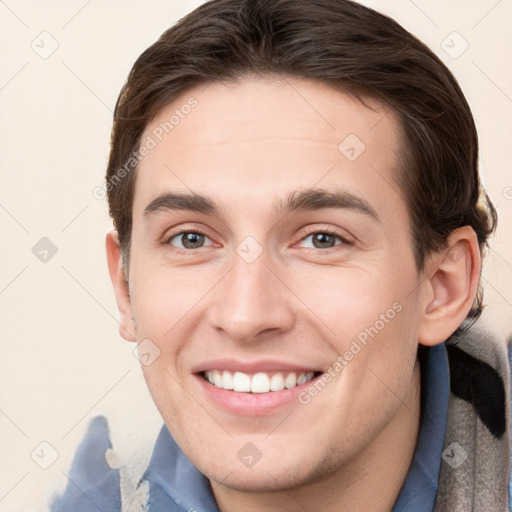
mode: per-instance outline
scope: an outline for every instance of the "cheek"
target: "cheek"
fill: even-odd
[[[417,353],[417,307],[414,299],[409,299],[397,301],[390,306],[386,301],[372,311],[371,316],[359,317],[363,322],[355,335],[351,335],[338,345],[344,367],[341,371],[337,396],[340,401],[338,408],[355,407],[353,417],[359,428],[365,428],[365,410],[379,411],[374,418],[384,421],[392,417],[406,396],[409,390]],[[345,400],[349,401],[351,405],[347,406]]]
[[[299,287],[297,293],[308,298],[308,305],[321,322],[315,321],[316,325],[323,325],[325,336],[336,353],[331,362],[339,391],[338,395],[340,402],[337,410],[346,410],[359,404],[372,404],[379,408],[379,402],[384,399],[390,408],[395,407],[396,396],[404,396],[408,388],[416,356],[417,344],[418,301],[415,289],[417,278],[414,267],[403,265],[402,273],[396,273],[390,265],[355,270],[338,268],[326,275],[319,271],[317,275],[309,276],[308,282],[316,285]]]
[[[298,274],[288,276],[288,282],[293,283],[293,290],[310,311],[326,328],[326,333],[340,342],[343,349],[343,341],[351,340],[367,329],[380,331],[389,330],[391,324],[401,323],[404,308],[411,308],[410,304],[414,294],[409,293],[417,282],[413,273],[406,274],[406,269],[400,277],[393,274],[392,269],[374,266],[363,269],[359,268],[333,268],[328,271],[324,268],[304,273],[303,277]]]
[[[140,335],[153,336],[160,340],[172,336],[172,332],[179,328],[183,318],[188,318],[190,314],[194,314],[194,310],[210,287],[210,280],[199,272],[185,271],[181,269],[171,269],[160,267],[148,266],[139,275],[134,276],[130,287],[132,307],[137,329]]]

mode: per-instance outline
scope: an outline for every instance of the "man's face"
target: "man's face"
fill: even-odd
[[[307,80],[248,80],[233,85],[216,83],[190,91],[161,111],[147,127],[143,141],[149,136],[158,143],[138,166],[133,209],[133,225],[128,282],[137,341],[148,340],[152,363],[143,367],[148,387],[170,431],[189,459],[211,479],[239,489],[273,489],[303,484],[325,476],[370,453],[373,447],[410,420],[403,406],[412,395],[422,286],[415,267],[407,207],[394,178],[400,150],[398,121],[389,109],[375,100],[365,99],[365,105],[348,95]],[[200,195],[208,199],[216,209],[174,209],[169,194]],[[180,118],[168,135],[158,142],[159,127],[175,114]],[[319,193],[300,205],[291,201],[312,188]],[[182,108],[192,96],[198,103],[193,109]]]

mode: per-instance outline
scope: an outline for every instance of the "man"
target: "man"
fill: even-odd
[[[507,351],[489,335],[471,326],[483,308],[479,282],[482,250],[495,227],[496,214],[478,180],[477,137],[471,112],[455,79],[434,54],[391,19],[349,0],[214,0],[199,7],[170,29],[137,59],[116,106],[106,187],[115,229],[107,237],[108,264],[121,317],[121,336],[138,344],[146,383],[165,422],[146,470],[128,480],[106,464],[103,454],[110,445],[105,419],[95,419],[76,456],[70,485],[52,510],[307,511],[501,511],[506,510],[509,456]]]

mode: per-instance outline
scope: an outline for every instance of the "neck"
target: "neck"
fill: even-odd
[[[360,510],[372,510],[372,512],[390,512],[397,499],[407,475],[415,451],[420,422],[420,370],[417,362],[412,378],[408,394],[401,403],[396,415],[390,423],[352,461],[321,480],[296,488],[264,493],[251,493],[239,491],[220,485],[214,487],[214,495],[221,512],[254,512],[262,510],[269,512],[285,512],[291,510],[321,510],[327,512],[334,512]]]

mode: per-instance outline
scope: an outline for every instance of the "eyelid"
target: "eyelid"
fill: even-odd
[[[329,227],[313,226],[311,227],[307,227],[304,234],[301,237],[297,243],[301,242],[310,235],[318,233],[327,234],[339,238],[343,243],[338,245],[353,245],[356,243],[356,239],[345,231],[341,232],[342,231]],[[314,249],[317,250],[324,251],[327,249]]]
[[[178,231],[165,234],[162,238],[162,243],[165,245],[170,245],[178,253],[193,253],[194,251],[217,245],[204,230],[194,227],[190,228],[182,228]],[[341,245],[353,245],[356,243],[356,239],[352,236],[331,227],[322,227],[317,225],[305,228],[305,230],[298,241],[294,245],[294,246],[302,242],[311,235],[319,233],[331,235],[339,239],[342,243],[329,248],[308,248],[316,251],[325,252],[329,249],[333,249]],[[209,239],[212,243],[208,245],[194,249],[184,249],[174,246],[170,243],[172,239],[187,233],[196,233],[204,236]]]
[[[184,251],[178,247],[172,246],[170,242],[172,239],[184,234],[193,233],[199,234],[204,236],[212,241],[212,243],[205,247],[209,247],[215,244],[209,235],[205,231],[198,228],[194,228],[184,229],[183,228],[178,231],[167,234],[167,232],[162,238],[162,242],[165,246],[166,244],[170,245],[179,251]],[[187,252],[191,252],[194,250],[188,249]],[[203,246],[198,249],[204,248]]]
[[[164,230],[160,240],[165,243],[172,238],[178,235],[186,233],[195,232],[210,237],[207,232],[212,230],[199,226],[203,223],[187,222],[179,222],[179,223],[169,226]]]

